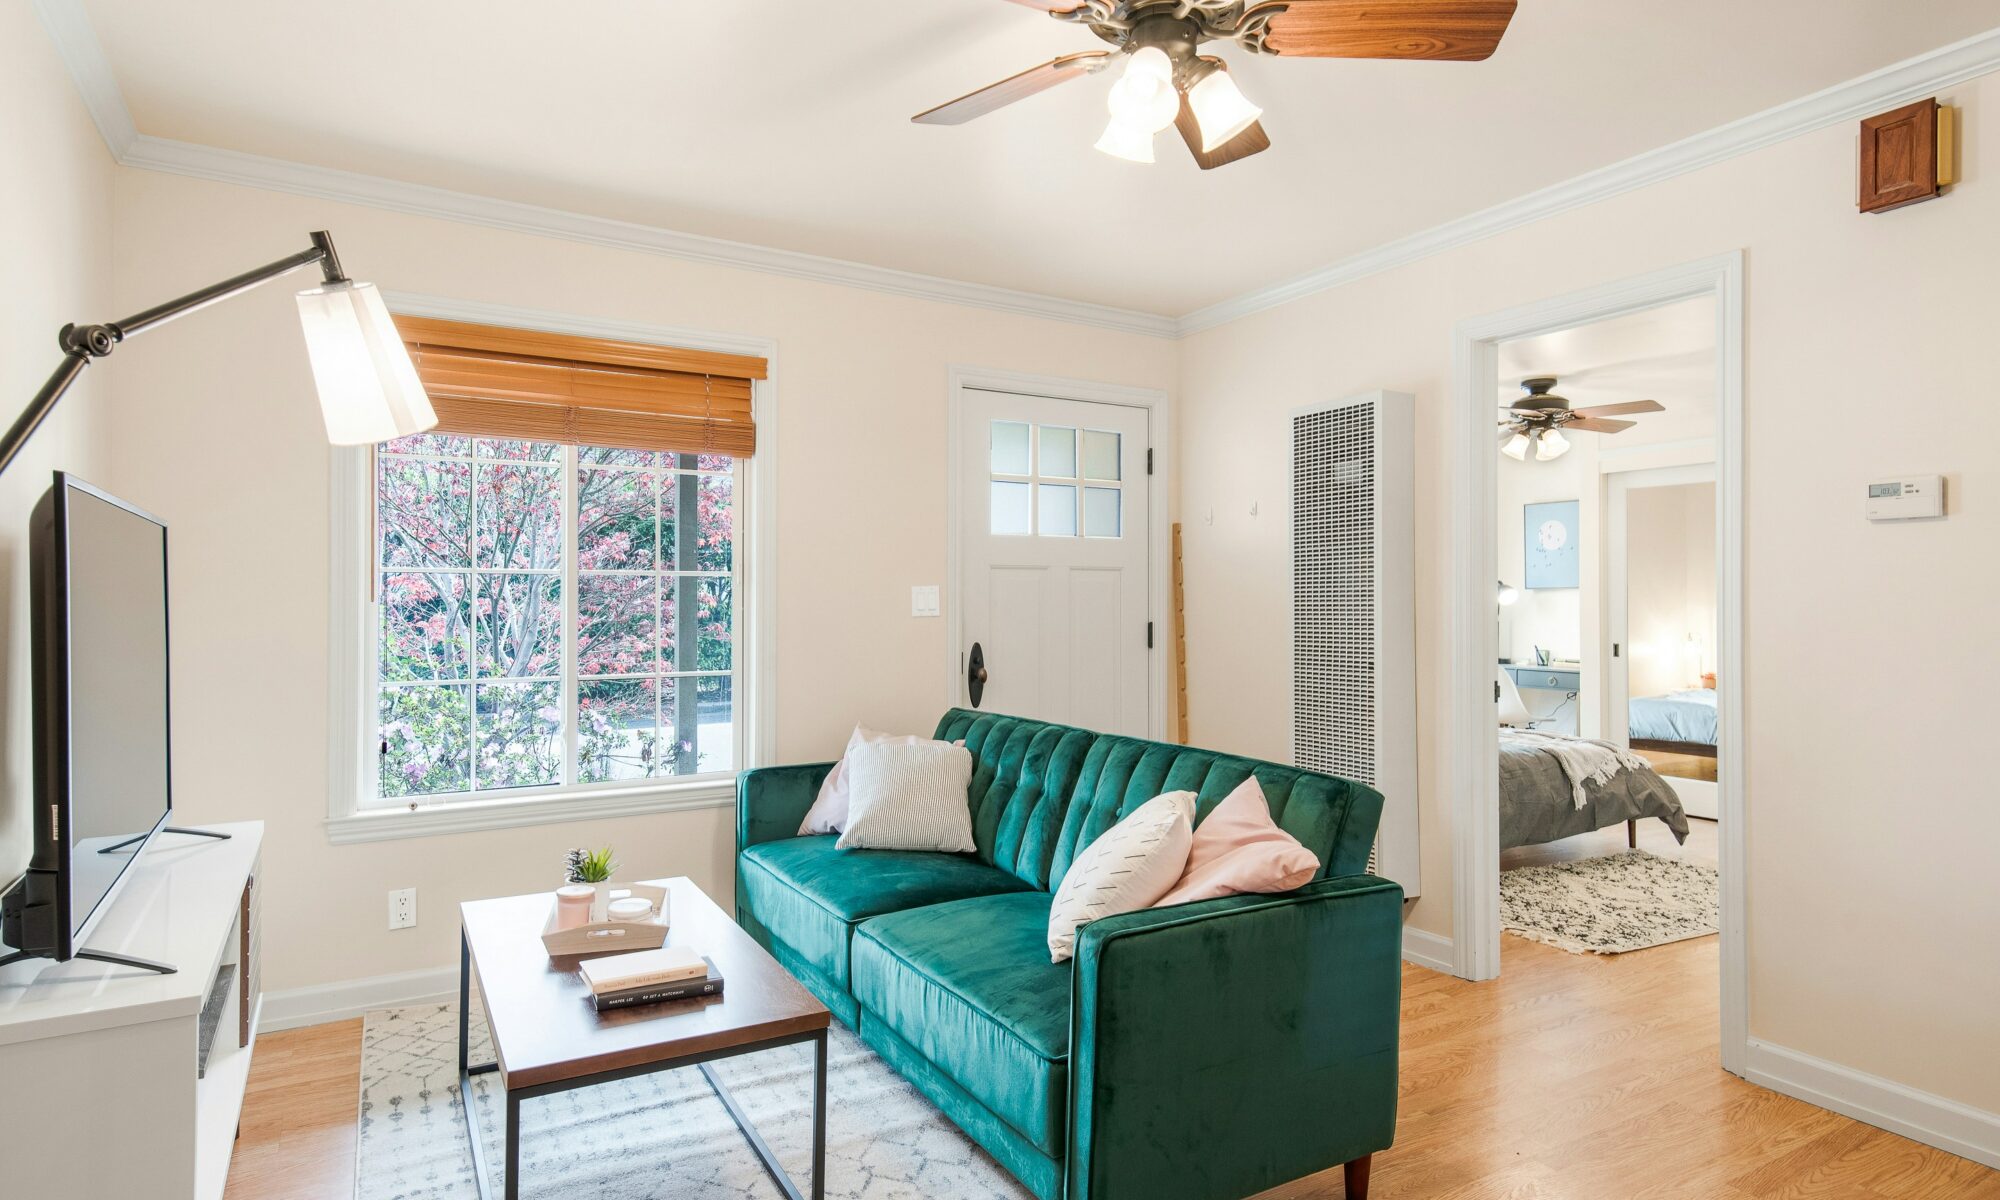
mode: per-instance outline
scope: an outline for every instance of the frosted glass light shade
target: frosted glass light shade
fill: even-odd
[[[1150,164],[1154,162],[1153,133],[1114,116],[1095,145],[1097,150],[1131,162]]]
[[[1123,76],[1112,88],[1107,99],[1109,109],[1114,118],[1150,132],[1158,132],[1173,124],[1179,110],[1179,96],[1172,83],[1172,66],[1164,52],[1155,47],[1147,47],[1134,53]]]
[[[336,445],[368,445],[428,430],[437,424],[437,417],[378,290],[371,284],[343,280],[297,293],[300,317],[329,441]]]
[[[1551,428],[1542,433],[1537,445],[1536,452],[1537,461],[1550,461],[1559,457],[1570,448],[1569,442],[1555,429]]]
[[[1524,461],[1529,444],[1529,438],[1523,433],[1514,433],[1501,447],[1502,453],[1516,461]]]
[[[1187,94],[1188,101],[1202,134],[1204,152],[1210,152],[1234,139],[1262,116],[1262,110],[1249,102],[1237,87],[1226,70],[1217,68],[1201,79]]]

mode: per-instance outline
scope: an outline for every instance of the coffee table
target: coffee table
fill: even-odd
[[[575,957],[550,958],[539,939],[553,901],[552,892],[462,903],[462,931],[459,1043],[460,1088],[480,1200],[490,1200],[490,1183],[473,1093],[472,1076],[498,1070],[506,1092],[505,1200],[518,1198],[522,1102],[536,1097],[676,1067],[698,1066],[778,1186],[790,1200],[806,1200],[708,1063],[725,1057],[806,1042],[814,1044],[814,1096],[810,1197],[824,1200],[828,1011],[691,881],[681,877],[650,882],[669,889],[671,924],[667,943],[692,945],[709,958],[724,977],[723,995],[635,1006],[600,1015],[595,1011]],[[497,1061],[469,1063],[470,984],[477,976]]]

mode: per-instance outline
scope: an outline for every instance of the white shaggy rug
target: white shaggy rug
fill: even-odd
[[[1620,854],[1501,872],[1500,899],[1502,926],[1507,931],[1575,953],[1619,954],[1718,932],[1718,878],[1716,869],[1631,849]]]
[[[534,1099],[523,1103],[522,1197],[538,1200],[781,1200],[782,1195],[697,1068],[682,1068]],[[364,1022],[355,1200],[472,1200],[476,1195],[456,1071],[456,1004],[371,1011]],[[1031,1200],[1030,1193],[842,1025],[833,1024],[829,1043],[827,1197],[843,1200],[926,1200],[944,1196],[979,1200]],[[801,1045],[720,1060],[713,1066],[799,1186],[810,1189],[812,1047]],[[505,1104],[497,1072],[474,1076],[493,1194],[501,1195]],[[491,1059],[483,1022],[474,1020],[473,1062]]]

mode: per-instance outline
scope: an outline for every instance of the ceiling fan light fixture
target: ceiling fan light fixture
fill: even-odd
[[[1187,99],[1202,133],[1204,153],[1211,152],[1240,135],[1262,116],[1262,110],[1246,99],[1225,68],[1217,67],[1198,81],[1187,93]]]
[[[1114,157],[1137,163],[1152,164],[1154,160],[1154,133],[1114,114],[1104,132],[1095,144],[1096,149]]]
[[[1134,52],[1124,74],[1112,88],[1106,100],[1113,118],[1155,134],[1173,124],[1179,110],[1179,98],[1172,81],[1173,67],[1165,52],[1156,47],[1149,46]]]
[[[1542,433],[1538,441],[1536,452],[1537,461],[1551,461],[1566,453],[1570,445],[1557,429],[1551,428]]]
[[[1531,441],[1526,434],[1521,432],[1516,432],[1501,446],[1501,452],[1515,461],[1525,461],[1526,454]]]

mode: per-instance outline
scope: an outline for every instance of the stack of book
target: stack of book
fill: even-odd
[[[588,959],[578,967],[589,988],[595,1009],[600,1012],[635,1005],[721,994],[724,981],[713,965],[689,946],[671,945],[660,948]]]

